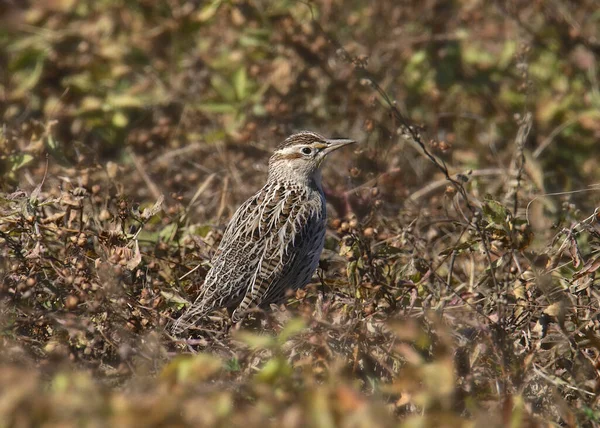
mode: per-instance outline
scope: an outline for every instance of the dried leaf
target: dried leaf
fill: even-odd
[[[133,256],[127,260],[126,265],[127,268],[131,270],[135,269],[140,263],[142,259],[141,254],[139,249],[139,245],[138,240],[135,240],[135,244]]]
[[[568,249],[570,254],[573,261],[573,265],[576,269],[577,268],[582,264],[582,258],[579,250],[578,245],[573,235],[569,236],[569,244]]]
[[[147,220],[158,213],[158,212],[162,210],[162,205],[164,201],[164,195],[161,194],[158,199],[156,203],[153,206],[149,208],[145,208],[142,213],[141,216],[144,220]]]
[[[555,317],[559,317],[560,314],[564,312],[564,304],[561,302],[556,302],[546,307],[543,312],[548,315],[551,316]]]
[[[185,305],[189,304],[189,302],[177,294],[176,293],[162,290],[160,293],[165,299],[168,302],[176,303],[181,305]]]
[[[600,267],[600,256],[596,256],[595,258],[590,258],[585,264],[581,270],[574,274],[574,279],[578,279],[582,277],[583,276],[596,272]]]

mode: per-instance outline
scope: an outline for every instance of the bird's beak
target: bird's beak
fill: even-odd
[[[324,141],[327,145],[327,146],[323,151],[324,154],[327,154],[338,149],[347,145],[356,143],[356,141],[349,139],[343,139],[339,138],[341,139],[328,139]]]

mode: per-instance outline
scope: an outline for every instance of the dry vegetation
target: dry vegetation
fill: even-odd
[[[0,2],[0,413],[0,427],[59,426],[372,426],[594,426],[600,424],[600,304],[596,272],[600,267],[600,91],[599,86],[600,18],[598,1],[347,1],[129,0],[17,0]],[[313,285],[291,297],[288,304],[251,317],[239,328],[228,329],[226,314],[217,314],[179,338],[167,329],[200,287],[211,255],[234,208],[264,182],[269,151],[283,138],[297,128],[360,139],[361,147],[334,155],[324,171],[330,225],[321,267]]]

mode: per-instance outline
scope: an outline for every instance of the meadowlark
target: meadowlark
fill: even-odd
[[[267,182],[262,188],[239,207],[230,221],[212,261],[199,295],[194,302],[176,322],[173,329],[177,333],[192,325],[201,317],[216,309],[226,307],[230,311],[232,322],[236,323],[242,320],[249,309],[281,302],[284,298],[287,290],[295,290],[304,287],[311,279],[316,269],[324,246],[326,223],[326,203],[321,182],[321,166],[328,154],[355,141],[348,139],[329,139],[313,132],[304,131],[290,136],[278,146],[269,161]]]

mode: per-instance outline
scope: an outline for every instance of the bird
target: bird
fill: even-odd
[[[214,310],[227,307],[234,325],[244,319],[250,309],[258,307],[265,308],[284,299],[288,290],[295,290],[305,287],[310,281],[317,268],[325,240],[326,222],[326,201],[322,186],[321,168],[326,157],[333,152],[357,141],[345,138],[326,138],[316,132],[302,131],[287,137],[274,151],[268,162],[268,177],[264,186],[242,204],[232,216],[211,262],[203,284],[196,299],[176,321],[172,331],[180,333]]]

